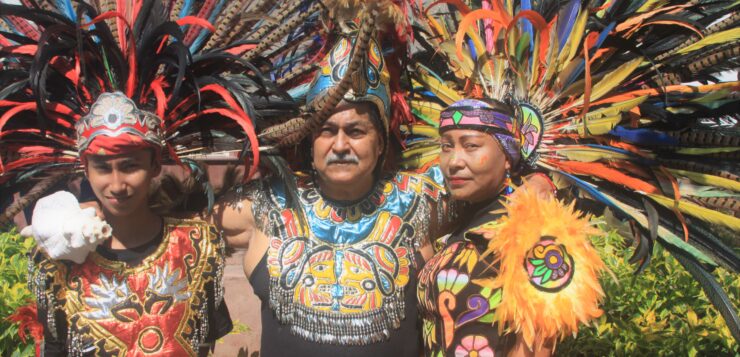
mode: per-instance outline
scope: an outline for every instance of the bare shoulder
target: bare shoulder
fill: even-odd
[[[241,194],[235,191],[230,191],[221,197],[215,204],[211,213],[205,217],[206,220],[226,231],[233,229],[237,229],[248,226],[254,223],[254,217],[252,213],[252,201],[249,196]]]

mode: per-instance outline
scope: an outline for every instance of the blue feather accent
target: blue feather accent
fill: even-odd
[[[193,54],[197,53],[205,43],[205,39],[209,34],[209,29],[201,28],[198,35],[189,48],[192,55]],[[220,14],[225,2],[224,0],[220,0],[214,7],[210,15],[207,19],[211,24],[215,26],[216,19]]]
[[[185,1],[182,8],[181,9],[179,15],[178,13],[178,18],[182,18],[186,16],[190,13],[193,4],[193,0],[185,0]]]
[[[287,42],[289,43],[304,34],[316,25],[312,20],[316,15],[312,15],[308,18],[307,18],[303,25],[299,27],[293,32],[289,36]],[[287,73],[294,68],[298,62],[296,61],[292,61],[288,64],[288,68],[285,69],[283,73]],[[299,5],[300,9],[299,9],[302,13],[308,10],[309,4],[305,2],[303,4]],[[294,48],[292,58],[295,58],[295,50]],[[288,57],[287,53],[284,57]]]
[[[262,19],[259,19],[252,28],[252,31],[244,35],[245,39],[248,35],[250,35],[264,25],[266,21]],[[272,8],[267,12],[268,16],[271,12],[279,7],[280,2],[276,1]]]
[[[290,96],[294,99],[299,101],[305,98],[307,93],[310,86],[310,83],[305,83],[293,88],[292,88],[287,91]]]
[[[629,214],[620,208],[610,199],[599,192],[597,188],[594,187],[590,184],[572,175],[559,170],[554,171],[564,176],[574,183],[578,187],[586,192],[595,199],[603,203],[612,209],[620,213],[624,216],[631,217]]]
[[[16,34],[24,36],[26,35],[22,33],[18,30],[16,28],[9,20],[4,17],[2,17],[2,19],[8,27],[9,28]],[[7,39],[13,44],[17,44],[17,42],[12,40],[13,39]],[[17,59],[13,59],[14,62],[17,62]]]
[[[575,24],[580,8],[581,1],[571,0],[561,11],[558,18],[557,33],[559,44],[559,52],[563,50],[564,45],[567,41]]]
[[[429,68],[423,65],[419,64],[417,65],[425,70],[436,79],[441,82],[445,82],[442,78]]]
[[[525,32],[529,34],[530,43],[530,47],[534,49],[534,33],[532,25],[530,21],[526,19],[522,19],[522,27],[524,31]],[[521,3],[521,10],[532,10],[532,5],[530,0],[522,0]]]
[[[628,156],[631,161],[635,162],[640,164],[649,166],[655,164],[654,160],[641,156],[635,154],[629,151],[622,149],[614,147],[594,144],[586,144],[582,146],[588,147],[595,148],[620,154]]]
[[[471,57],[474,62],[477,60],[477,55],[475,47],[473,42],[472,39],[468,39],[467,42],[468,42],[468,46],[470,51]]]
[[[193,4],[193,0],[185,0],[181,9],[178,15],[178,19],[180,19],[190,14]],[[182,32],[185,33],[188,27],[188,25],[182,25],[181,28]]]
[[[591,57],[601,46],[608,35],[614,28],[616,26],[616,22],[612,22],[601,32],[594,47],[590,49],[590,53]],[[585,60],[582,59],[576,69],[571,75],[564,87],[566,87],[573,83],[576,79],[580,77],[585,68]]]
[[[76,22],[76,13],[73,6],[72,5],[70,0],[55,0],[55,4],[60,13],[70,19],[71,21]]]
[[[648,129],[630,129],[620,126],[616,126],[608,133],[611,135],[617,136],[623,141],[635,144],[639,144],[655,146],[675,146],[679,145],[678,140],[664,133]]]

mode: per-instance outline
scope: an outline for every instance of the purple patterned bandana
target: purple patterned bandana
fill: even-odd
[[[512,167],[516,167],[520,160],[521,155],[519,139],[515,138],[512,127],[514,120],[514,112],[508,109],[507,105],[498,102],[493,105],[479,100],[471,99],[464,99],[454,103],[441,112],[439,129],[440,133],[453,129],[467,129],[483,131],[491,133],[500,143],[507,157],[510,161]]]

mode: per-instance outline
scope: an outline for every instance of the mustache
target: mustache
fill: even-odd
[[[328,165],[336,163],[346,163],[359,164],[359,158],[355,154],[351,153],[341,154],[339,155],[331,151],[325,158],[325,164]]]

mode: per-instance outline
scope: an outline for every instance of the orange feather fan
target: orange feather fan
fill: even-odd
[[[484,225],[473,231],[490,239],[487,254],[493,254],[499,265],[499,274],[490,281],[491,289],[503,288],[503,300],[496,310],[495,315],[501,329],[507,328],[511,333],[521,334],[529,349],[540,349],[545,343],[549,344],[577,332],[579,324],[586,323],[600,316],[602,312],[598,305],[604,295],[598,280],[599,272],[604,268],[604,264],[588,239],[589,235],[601,234],[599,230],[591,226],[587,218],[574,209],[574,205],[566,206],[554,199],[544,199],[536,193],[520,189],[506,205],[508,214],[494,224]]]

